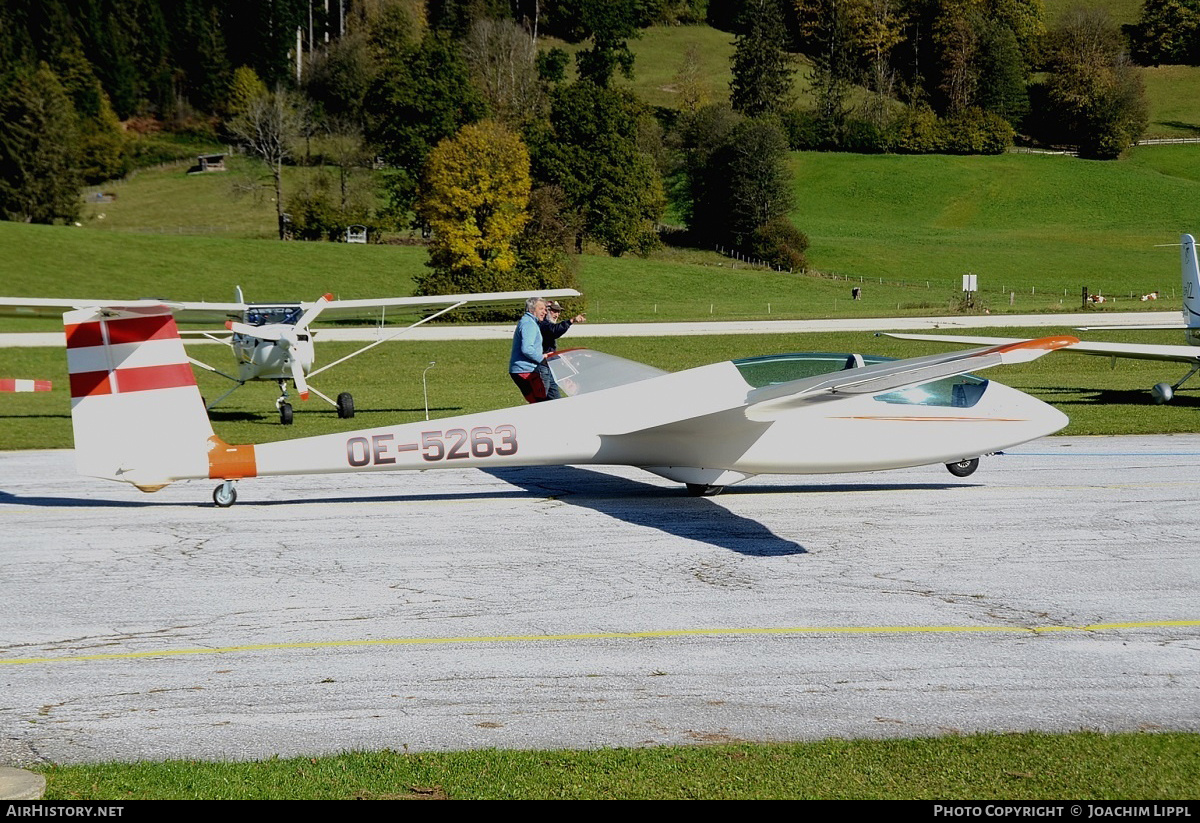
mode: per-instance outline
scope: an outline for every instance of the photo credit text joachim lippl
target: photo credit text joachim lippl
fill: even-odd
[[[933,817],[952,818],[1063,818],[1084,820],[1099,818],[1141,818],[1182,819],[1192,818],[1193,803],[1174,804],[1164,803],[1134,803],[1107,802],[1103,803],[991,803],[960,803],[932,804]]]

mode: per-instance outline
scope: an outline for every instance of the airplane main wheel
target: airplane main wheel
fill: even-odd
[[[213,500],[215,505],[219,507],[226,508],[231,506],[236,502],[237,498],[236,488],[231,484],[222,483],[215,488],[213,494]]]
[[[352,395],[346,391],[338,395],[337,400],[337,409],[338,417],[342,419],[348,419],[353,418],[355,413],[354,402]]]
[[[1174,390],[1170,383],[1162,382],[1152,387],[1151,394],[1156,404],[1164,404],[1171,401],[1174,394]]]
[[[978,467],[979,463],[979,458],[974,458],[946,464],[947,470],[953,475],[957,477],[966,477],[974,473]]]
[[[282,425],[291,425],[293,422],[293,409],[291,405],[287,403],[283,403],[279,405],[280,421]]]
[[[724,490],[724,485],[715,485],[686,483],[686,489],[689,496],[698,497],[716,496]]]

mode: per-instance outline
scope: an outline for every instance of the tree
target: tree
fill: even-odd
[[[560,185],[580,225],[579,247],[585,237],[597,241],[614,257],[629,251],[646,252],[657,243],[655,225],[665,206],[661,177],[652,159],[639,148],[639,135],[649,126],[641,121],[650,115],[629,91],[604,88],[585,81],[559,87],[552,93],[548,128],[537,135],[534,156],[535,178],[543,185]]]
[[[91,184],[118,177],[126,171],[125,134],[107,96],[83,54],[77,47],[62,50],[55,61],[54,70],[70,99],[78,119],[80,166],[80,173],[85,182]]]
[[[802,32],[812,51],[813,63],[811,86],[816,103],[815,114],[820,143],[825,146],[840,147],[844,141],[849,110],[847,102],[850,90],[859,73],[856,58],[862,6],[855,0],[810,0],[800,6]]]
[[[418,292],[422,294],[505,291],[517,264],[514,242],[528,219],[526,208],[531,188],[528,151],[518,136],[499,122],[487,120],[463,126],[455,136],[442,140],[431,153],[422,180],[418,212],[431,231],[429,250],[431,274],[418,278]]]
[[[472,24],[463,47],[464,57],[474,83],[493,116],[516,128],[542,114],[545,98],[539,78],[537,64],[537,49],[531,36],[515,23],[505,20],[479,19]]]
[[[229,114],[235,117],[245,114],[256,99],[269,95],[268,89],[251,67],[241,66],[233,71],[225,107]]]
[[[379,147],[383,159],[392,166],[387,185],[391,212],[398,221],[413,207],[421,172],[430,151],[440,140],[453,135],[464,125],[479,120],[485,112],[484,102],[471,82],[469,73],[456,44],[445,33],[429,32],[417,44],[400,47],[394,59],[383,66],[366,102],[367,139]]]
[[[723,107],[709,107],[701,112],[688,126],[685,139],[690,143],[687,162],[691,202],[686,214],[692,234],[709,242],[748,248],[756,231],[787,214],[793,202],[791,173],[788,164],[786,139],[776,117],[745,118]]]
[[[1145,0],[1139,20],[1130,33],[1132,57],[1143,65],[1176,64],[1200,65],[1200,0]]]
[[[787,142],[780,127],[774,118],[749,118],[732,130],[727,157],[727,175],[730,182],[729,197],[728,231],[734,242],[741,246],[756,229],[787,213],[793,205],[792,179],[787,156]]]
[[[701,75],[698,48],[695,44],[688,44],[680,68],[674,77],[673,84],[678,96],[680,107],[683,111],[694,115],[699,109],[708,104],[709,90]]]
[[[736,37],[734,54],[732,60],[731,103],[735,111],[751,116],[778,111],[787,105],[792,86],[790,58],[786,50],[786,34],[778,0],[750,0],[745,7],[743,22],[744,32]]]
[[[70,100],[56,76],[43,62],[37,69],[16,69],[0,80],[0,189],[0,214],[7,220],[38,223],[75,220],[79,212],[79,144],[76,115]]]
[[[275,197],[280,239],[285,239],[284,202],[282,179],[282,166],[284,161],[292,156],[293,146],[300,135],[301,119],[296,102],[291,94],[280,86],[275,92],[259,96],[250,101],[243,113],[233,118],[227,125],[232,135],[251,154],[263,160],[270,169]]]
[[[579,51],[576,56],[577,68],[580,79],[588,80],[602,87],[608,86],[615,71],[619,70],[627,78],[633,77],[634,56],[628,46],[628,40],[640,37],[637,0],[580,0],[582,26],[591,36],[592,44],[590,48]]]
[[[1050,72],[1046,85],[1049,106],[1068,140],[1078,144],[1081,156],[1097,159],[1111,159],[1117,157],[1140,136],[1148,121],[1148,108],[1140,75],[1124,53],[1121,35],[1104,12],[1080,9],[1068,14],[1061,25],[1049,34],[1048,65]]]

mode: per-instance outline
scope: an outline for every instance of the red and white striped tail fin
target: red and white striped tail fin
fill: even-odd
[[[213,432],[174,320],[167,306],[82,309],[64,314],[77,468],[80,474],[131,483],[150,492],[176,479],[209,477],[208,451]]]

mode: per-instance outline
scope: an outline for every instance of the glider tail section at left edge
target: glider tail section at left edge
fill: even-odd
[[[225,445],[214,434],[171,312],[167,305],[75,310],[64,314],[73,427],[77,467],[82,475],[131,483],[145,491],[154,491],[176,478],[209,476],[211,462],[225,458]]]

